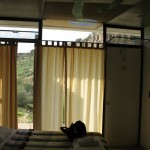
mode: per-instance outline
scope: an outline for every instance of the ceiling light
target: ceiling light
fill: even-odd
[[[90,19],[76,19],[78,20],[73,20],[69,21],[70,24],[76,26],[95,26],[98,22],[98,21]]]

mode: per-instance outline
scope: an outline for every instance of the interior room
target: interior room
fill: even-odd
[[[150,150],[150,88],[150,71],[149,67],[150,61],[150,0],[49,0],[32,0],[28,1],[22,0],[1,0],[0,3],[0,126],[5,126],[16,130],[20,128],[18,123],[19,121],[18,116],[22,117],[25,109],[28,118],[28,129],[52,131],[58,131],[62,125],[69,127],[71,123],[80,120],[85,123],[87,131],[94,132],[99,132],[101,137],[107,142],[104,150]],[[17,53],[17,49],[20,44],[32,45],[31,51],[25,54],[24,52]],[[50,38],[55,36],[57,30],[58,36],[61,40]],[[23,89],[22,82],[25,82],[25,89]],[[24,97],[24,102],[18,100]],[[77,31],[78,36],[73,39]],[[24,79],[20,77],[20,74],[24,75]],[[40,134],[33,130],[33,134]],[[21,64],[26,60],[24,66]],[[30,95],[26,99],[25,95]],[[63,38],[66,34],[67,39]],[[53,35],[51,31],[55,31]],[[25,150],[31,149],[27,147]],[[2,145],[0,143],[0,150]]]

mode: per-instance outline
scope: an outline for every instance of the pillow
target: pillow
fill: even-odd
[[[80,150],[78,149],[87,150],[89,149],[94,150],[105,150],[108,148],[105,148],[105,146],[103,142],[102,142],[98,136],[97,137],[95,136],[88,136],[80,138],[74,140],[73,142],[73,146],[75,150]]]
[[[0,143],[4,140],[10,135],[12,130],[9,128],[8,127],[0,126]]]

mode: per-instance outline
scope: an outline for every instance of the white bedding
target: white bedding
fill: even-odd
[[[104,148],[104,143],[100,140],[98,136],[92,137],[94,136],[88,136],[86,137],[78,138],[73,141],[74,149],[75,150],[106,150],[106,148]]]

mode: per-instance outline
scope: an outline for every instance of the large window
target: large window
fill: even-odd
[[[17,43],[17,60],[16,64],[17,74],[16,73],[17,79],[17,112],[18,128],[29,129],[29,128],[33,128],[33,91],[34,85],[33,81],[34,75],[33,77],[34,71],[34,62],[35,46],[34,48],[35,43],[31,43],[34,41],[30,41],[30,43],[27,43],[28,40],[37,38],[36,35],[37,34],[33,35],[27,34],[26,30],[31,31],[31,33],[36,33],[38,29],[22,28],[18,28],[13,26],[11,27],[0,27],[0,39],[1,37],[5,41],[9,38],[8,40],[14,39],[20,41],[23,37],[27,40],[22,42],[24,43],[18,42]],[[62,30],[43,29],[43,40],[62,41],[77,41],[81,42],[90,37],[91,32],[72,31]],[[65,111],[64,108],[65,104],[63,101],[63,113],[64,115]],[[63,115],[63,124],[65,119]],[[2,93],[0,91],[0,99]],[[0,85],[2,84],[0,81]]]
[[[17,103],[18,109],[17,107],[18,124],[18,128],[33,128],[33,82],[34,58],[34,43],[18,43],[17,62]],[[44,30],[43,35],[43,39],[47,40],[68,41],[75,41],[80,38],[84,39],[91,33],[89,32],[83,32],[73,31],[53,30]],[[64,35],[62,36],[59,35]]]

